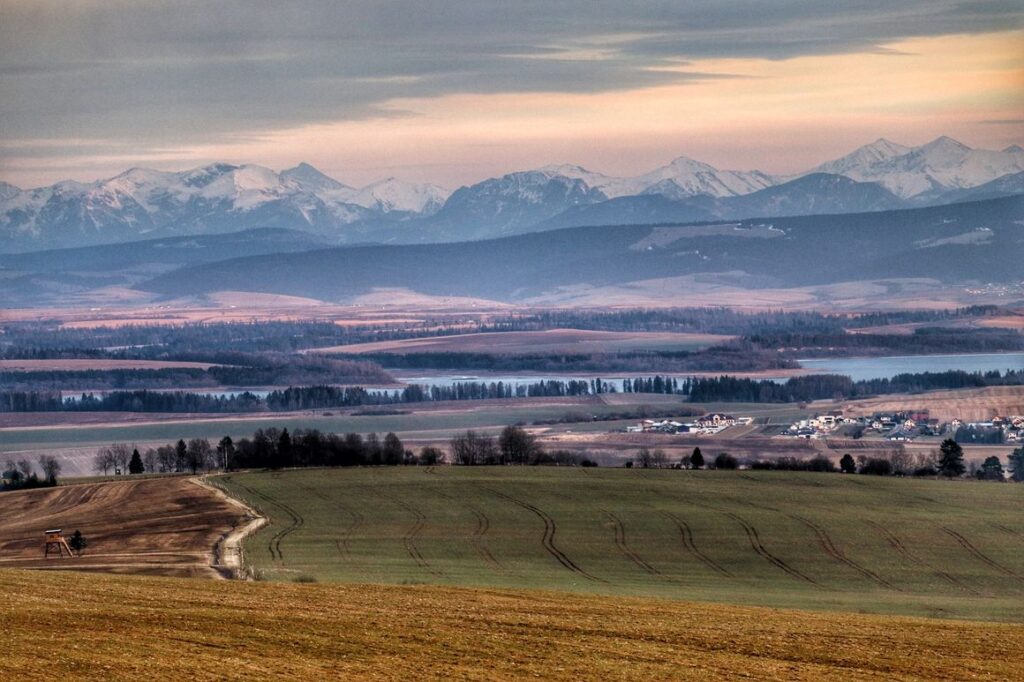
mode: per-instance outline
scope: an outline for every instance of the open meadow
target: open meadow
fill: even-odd
[[[725,603],[1024,622],[1024,525],[1020,516],[1024,487],[1009,485],[784,472],[727,472],[566,468],[420,467],[310,470],[226,475],[211,480],[270,518],[270,524],[245,542],[246,560],[259,576],[276,581],[305,580],[541,589],[586,593],[713,601]]]

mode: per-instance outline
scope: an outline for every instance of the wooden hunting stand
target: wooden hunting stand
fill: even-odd
[[[55,551],[59,558],[63,558],[65,550],[69,558],[75,556],[67,541],[62,534],[62,529],[45,530],[45,541],[44,558],[48,558],[52,550]]]

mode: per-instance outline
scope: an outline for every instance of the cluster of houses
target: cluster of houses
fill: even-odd
[[[1017,443],[1024,442],[1024,415],[1003,416],[996,416],[990,420],[970,422],[963,422],[958,419],[953,419],[950,423],[950,429],[954,434],[961,429],[965,429],[982,432],[1000,432],[1002,441],[1008,443]]]
[[[823,438],[841,429],[845,435],[857,430],[876,433],[890,441],[911,441],[919,437],[936,436],[954,436],[962,428],[981,430],[1001,430],[1005,442],[1024,442],[1024,416],[996,417],[988,421],[968,422],[956,419],[943,423],[937,418],[930,417],[927,411],[916,411],[874,414],[870,416],[849,417],[837,410],[794,422],[784,435],[798,438],[815,439]]]
[[[646,419],[634,426],[627,427],[626,431],[631,433],[712,434],[718,433],[732,426],[752,423],[753,417],[741,417],[720,413],[711,413],[697,418],[689,422],[683,422],[669,419],[663,420]]]

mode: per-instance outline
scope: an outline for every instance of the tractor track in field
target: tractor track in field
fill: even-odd
[[[290,522],[288,526],[277,531],[268,542],[268,549],[273,560],[283,561],[283,553],[281,549],[281,544],[285,537],[301,528],[304,524],[304,518],[293,508],[284,503],[234,480],[234,484],[256,497],[285,511],[288,516]]]
[[[426,525],[427,517],[419,510],[396,497],[390,496],[380,493],[394,504],[410,514],[414,517],[414,525],[403,535],[403,543],[408,554],[419,567],[435,576],[439,577],[445,574],[429,563],[422,554],[416,541],[417,537]]]
[[[874,572],[849,558],[834,543],[832,539],[822,527],[806,518],[796,515],[788,515],[793,519],[801,523],[813,531],[816,536],[819,545],[830,557],[852,569],[868,580],[888,589],[899,591],[894,585]]]
[[[492,569],[501,573],[508,573],[507,569],[495,558],[486,544],[485,537],[490,527],[490,520],[484,511],[467,502],[458,501],[461,505],[468,509],[475,517],[476,523],[470,542],[481,559]],[[450,495],[436,488],[434,492],[441,497],[455,503],[457,500]]]
[[[944,526],[940,528],[961,546],[976,558],[989,566],[1009,576],[1020,579],[1020,575],[998,563],[983,553],[972,544],[969,540],[959,533],[947,527]]]
[[[1013,529],[1007,526],[995,523],[991,523],[990,525],[995,528],[1007,534],[1015,536],[1019,538],[1024,539],[1024,533]]]
[[[816,581],[798,570],[790,566],[784,561],[767,550],[761,541],[757,529],[751,524],[740,516],[730,512],[716,510],[733,519],[743,528],[754,551],[770,563],[774,565],[796,579],[812,584],[817,585]]]
[[[681,540],[685,549],[700,561],[713,570],[724,576],[733,577],[731,573],[712,559],[706,555],[696,546],[691,529],[687,523],[670,512],[661,511],[662,515],[671,520],[676,526],[680,534]]]
[[[620,518],[612,512],[607,510],[602,509],[600,510],[613,525],[614,533],[614,541],[616,546],[620,552],[637,566],[649,574],[661,577],[666,577],[661,572],[629,547],[626,537],[626,530],[624,525]]]
[[[333,540],[336,549],[341,557],[348,559],[352,559],[349,541],[354,531],[365,524],[365,517],[357,511],[339,503],[316,489],[308,486],[302,486],[301,489],[332,506],[336,511],[351,517],[350,523],[342,529],[340,535]]]
[[[760,556],[795,579],[814,585],[819,585],[815,580],[789,565],[785,561],[773,554],[763,545],[756,527],[737,514],[706,504],[686,499],[682,501],[699,508],[717,512],[730,518],[740,524],[744,531],[753,550]],[[746,503],[755,508],[777,511],[773,508],[761,506],[751,503]],[[674,499],[661,491],[651,488],[651,492]]]
[[[545,551],[558,561],[564,568],[589,580],[596,582],[608,582],[585,571],[555,545],[554,539],[557,531],[557,526],[553,518],[543,510],[531,504],[491,488],[485,488],[495,495],[531,512],[540,518],[544,524],[544,530],[541,543]]]
[[[954,586],[964,590],[976,596],[980,593],[947,572],[936,568],[930,565],[925,561],[909,550],[904,544],[896,535],[883,525],[874,521],[868,521],[868,523],[882,534],[893,549],[904,558],[912,563],[933,570],[934,574],[945,580]]]

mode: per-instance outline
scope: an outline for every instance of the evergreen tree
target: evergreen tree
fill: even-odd
[[[187,445],[183,439],[180,439],[175,446],[175,471],[178,472],[184,471],[187,463]]]
[[[977,478],[983,480],[1004,481],[1004,471],[999,459],[997,456],[988,456],[985,460],[977,472]]]
[[[949,477],[959,477],[965,472],[966,468],[964,463],[962,447],[953,439],[945,439],[940,446],[940,456],[938,464],[939,474]]]
[[[690,459],[691,465],[694,469],[701,469],[705,465],[705,461],[701,451],[699,447],[695,447],[692,454]]]
[[[395,433],[389,432],[385,437],[383,441],[382,452],[382,459],[384,464],[389,465],[397,465],[402,463],[405,451],[402,442]]]
[[[138,449],[134,449],[129,463],[128,468],[130,474],[140,474],[146,471]]]
[[[1008,467],[1011,473],[1012,480],[1016,482],[1024,482],[1024,445],[1014,450],[1008,457]]]
[[[69,547],[80,555],[87,546],[87,539],[82,535],[81,531],[76,529],[69,541]]]
[[[840,468],[843,473],[856,473],[856,464],[852,456],[847,452],[840,460]]]

